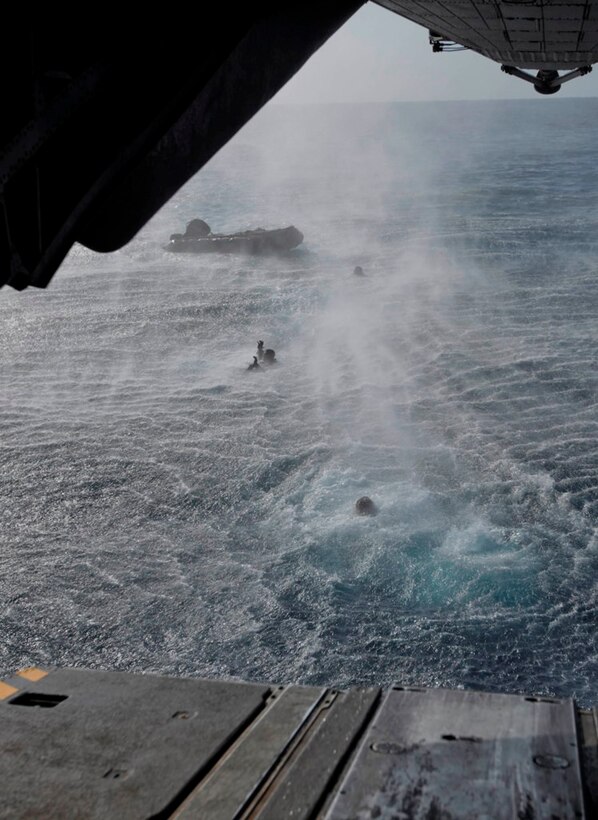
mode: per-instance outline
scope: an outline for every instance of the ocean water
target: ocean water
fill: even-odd
[[[403,683],[572,696],[583,706],[598,702],[598,443],[598,99],[266,108],[121,251],[103,256],[75,246],[46,291],[0,292],[0,667],[5,675],[24,665],[77,666],[279,682],[346,685]],[[169,236],[200,216],[216,231],[296,225],[306,237],[298,250],[281,257],[181,256],[163,250]],[[278,366],[259,372],[246,371],[259,338],[277,351]],[[353,502],[364,493],[374,498],[380,513],[371,519],[355,516]],[[366,270],[363,280],[351,275],[355,264]]]

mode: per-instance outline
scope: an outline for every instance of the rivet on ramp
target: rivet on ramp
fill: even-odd
[[[184,710],[180,710],[173,713],[172,718],[174,719],[189,720],[197,714],[195,712],[191,712]]]
[[[394,755],[395,754],[400,754],[406,751],[405,747],[397,743],[380,741],[382,742],[373,742],[370,747],[372,751],[382,754]]]
[[[552,769],[563,769],[569,767],[570,763],[566,758],[555,755],[546,754],[544,755],[538,755],[534,756],[533,760],[536,765],[540,767]]]
[[[103,778],[108,779],[124,779],[128,776],[129,772],[127,770],[123,770],[114,768],[108,770],[103,776]]]

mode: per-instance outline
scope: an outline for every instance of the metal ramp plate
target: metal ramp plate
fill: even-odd
[[[417,690],[392,689],[387,695],[363,740],[358,753],[327,815],[327,820],[387,817],[416,818],[459,818],[463,820],[530,818],[582,818],[584,813],[574,706],[573,701],[439,689]]]
[[[83,670],[42,671],[31,667],[0,683],[0,818],[13,820],[86,818],[240,820],[365,820],[385,817],[406,820],[504,818],[595,818],[598,801],[598,717],[595,711],[578,710],[571,700],[477,692],[396,687],[384,693],[378,688],[341,691],[322,687],[278,686]]]
[[[228,754],[190,796],[175,815],[177,819],[206,818],[213,820],[229,820],[233,818],[258,817],[262,820],[306,820],[312,818],[331,792],[381,693],[378,688],[355,690],[343,693],[332,690],[289,687],[238,741]]]
[[[14,696],[0,703],[2,750],[0,757],[0,817],[15,820],[19,818],[145,818],[167,811],[172,800],[197,779],[263,708],[271,688],[261,685],[74,670],[56,670],[36,681],[14,679]]]

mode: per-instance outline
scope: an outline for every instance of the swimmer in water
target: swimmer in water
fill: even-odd
[[[257,369],[261,369],[259,364],[258,361],[257,356],[253,356],[253,363],[250,364],[247,369],[250,370]]]
[[[275,355],[275,351],[272,349],[266,349],[263,356],[263,361],[268,364],[273,364],[277,362]]]
[[[366,516],[371,516],[376,515],[377,511],[377,507],[369,496],[363,496],[356,501],[355,506],[355,510],[358,515]]]
[[[362,267],[357,265],[354,269],[353,274],[356,276],[363,277],[366,275],[365,274]]]

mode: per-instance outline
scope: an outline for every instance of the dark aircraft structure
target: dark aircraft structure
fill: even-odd
[[[504,72],[533,84],[539,94],[555,94],[564,83],[589,73],[598,58],[598,4],[581,0],[566,2],[547,0],[421,0],[379,0],[379,4],[429,29],[429,40],[434,52],[441,52],[470,49],[500,64]],[[521,69],[536,70],[535,76]]]
[[[94,818],[330,818],[588,818],[598,816],[598,710],[582,710],[570,699],[395,686],[342,691],[332,688],[166,678],[106,671],[29,669],[0,682],[0,818]],[[180,187],[214,155],[360,6],[362,0],[323,0],[317,4],[257,2],[197,8],[202,26],[181,7],[118,19],[97,8],[86,9],[75,27],[72,13],[31,14],[31,25],[7,28],[0,56],[3,117],[0,121],[0,286],[45,288],[75,241],[102,253],[124,246]],[[468,48],[500,64],[505,72],[528,82],[541,94],[553,94],[565,83],[588,72],[598,59],[598,2],[552,0],[380,0],[378,4],[423,26],[436,53]]]
[[[142,226],[285,84],[319,46],[362,5],[361,0],[326,0],[314,7],[309,4],[284,4],[259,1],[231,10],[224,4],[211,6],[205,25],[187,24],[174,14],[144,15],[143,19],[117,20],[105,13],[86,16],[86,28],[73,35],[72,20],[57,12],[46,19],[36,17],[30,28],[14,28],[0,51],[3,115],[0,121],[0,282],[18,289],[46,286],[75,241],[99,252],[114,251],[130,241]]]

